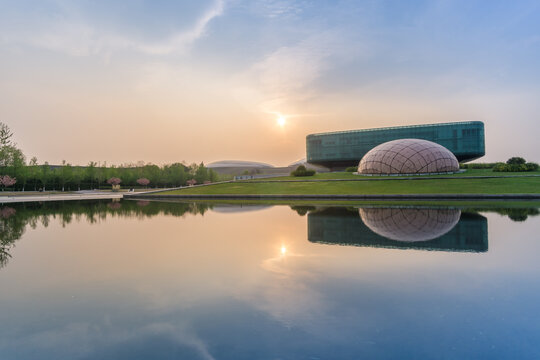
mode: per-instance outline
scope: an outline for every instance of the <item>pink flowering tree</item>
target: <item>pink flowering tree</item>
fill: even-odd
[[[3,175],[5,176],[0,176],[0,184],[2,187],[2,192],[7,187],[13,186],[17,181],[16,178],[13,178],[8,175]]]
[[[188,186],[192,186],[198,183],[197,182],[195,179],[189,179],[191,180],[187,180],[186,183]]]
[[[113,186],[112,187],[113,191],[115,191],[119,189],[120,187],[120,183],[123,181],[119,178],[115,177],[112,177],[107,180],[108,185],[109,184]]]
[[[119,178],[115,177],[112,177],[107,180],[107,181],[108,184],[113,185],[118,185],[123,181]]]
[[[148,185],[149,183],[150,185],[150,180],[146,178],[140,178],[135,181],[139,184],[139,185],[147,187]]]

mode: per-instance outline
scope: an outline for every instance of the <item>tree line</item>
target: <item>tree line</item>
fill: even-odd
[[[35,156],[28,163],[25,156],[12,140],[13,135],[8,126],[0,122],[0,185],[3,189],[7,188],[13,190],[71,190],[111,188],[111,185],[119,184],[123,187],[175,187],[219,181],[219,175],[211,169],[205,167],[204,163],[187,165],[183,163],[176,163],[159,166],[154,164],[119,166],[107,166],[92,162],[85,166],[74,166],[63,161],[61,165],[51,165],[47,162],[40,164]]]

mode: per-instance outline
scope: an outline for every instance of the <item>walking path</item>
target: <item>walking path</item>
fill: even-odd
[[[0,196],[0,203],[38,202],[51,201],[59,201],[82,200],[114,199],[119,199],[123,198],[123,193],[89,192],[84,193],[55,194],[45,195],[27,195],[5,196]]]

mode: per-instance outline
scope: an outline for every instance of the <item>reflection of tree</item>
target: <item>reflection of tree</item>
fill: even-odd
[[[308,212],[316,210],[316,208],[315,206],[303,205],[291,205],[290,208],[294,211],[295,211],[301,216],[303,216],[307,214]]]
[[[501,215],[509,217],[512,221],[521,222],[527,220],[528,216],[535,216],[540,215],[540,209],[536,207],[510,207],[506,208],[477,208],[467,209],[467,211],[484,212],[494,212]]]
[[[52,220],[59,219],[63,228],[74,220],[79,221],[86,221],[93,224],[108,218],[135,217],[139,218],[152,217],[157,215],[182,216],[186,214],[203,214],[213,206],[209,204],[193,203],[185,203],[149,202],[143,206],[135,201],[112,201],[69,201],[65,202],[24,203],[12,205],[14,207],[0,207],[0,268],[6,265],[10,257],[10,252],[16,241],[21,238],[27,225],[35,229],[40,222],[46,228]]]
[[[535,216],[540,214],[540,213],[539,209],[535,208],[510,208],[506,209],[497,209],[496,212],[502,215],[507,215],[512,221],[521,222],[527,220],[528,216]]]
[[[6,265],[10,257],[9,251],[14,245],[15,241],[19,239],[24,233],[26,223],[16,216],[16,209],[9,207],[4,207],[0,209],[0,268]]]

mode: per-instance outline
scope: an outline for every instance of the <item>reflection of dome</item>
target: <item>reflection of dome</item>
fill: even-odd
[[[374,232],[389,239],[408,242],[425,241],[434,239],[443,235],[452,229],[459,222],[461,211],[458,209],[433,209],[411,208],[360,208],[359,211],[361,217],[365,224]]]
[[[453,172],[459,170],[459,164],[456,158],[449,150],[442,146],[430,141],[418,139],[400,139],[398,140],[390,141],[377,146],[368,152],[359,163],[358,172],[362,174],[409,174],[420,173]]]

